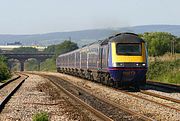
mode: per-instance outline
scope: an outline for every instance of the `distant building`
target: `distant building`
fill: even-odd
[[[8,47],[10,45],[17,45],[21,46],[23,44],[20,42],[16,42],[12,43],[7,43]]]

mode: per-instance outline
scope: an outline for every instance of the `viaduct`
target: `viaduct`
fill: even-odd
[[[24,71],[24,65],[25,61],[31,58],[33,58],[37,60],[39,69],[40,69],[40,64],[41,62],[46,60],[46,59],[50,58],[55,54],[43,53],[32,53],[34,54],[30,53],[0,53],[0,55],[2,55],[6,57],[8,59],[15,59],[19,60],[20,64],[20,70],[23,71]]]

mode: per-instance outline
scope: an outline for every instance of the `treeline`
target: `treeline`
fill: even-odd
[[[47,47],[44,51],[45,52],[50,53],[54,53],[55,55],[52,59],[48,59],[44,62],[41,64],[41,70],[44,71],[53,71],[51,70],[55,71],[56,69],[56,59],[58,56],[58,55],[72,51],[76,49],[78,49],[78,47],[77,43],[72,42],[67,40],[66,39],[63,43],[55,45],[51,45]]]
[[[29,47],[21,47],[19,48],[15,48],[11,51],[14,53],[37,53],[38,51],[38,49],[37,48]]]
[[[7,60],[4,58],[6,57],[0,56],[0,82],[1,82],[9,78],[10,78],[11,74],[7,66]]]
[[[141,37],[147,42],[148,52],[149,56],[161,56],[168,52],[172,52],[174,50],[175,53],[180,53],[180,38],[177,37],[169,33],[165,32],[147,32],[143,34],[140,34],[140,38]]]
[[[55,53],[55,57],[59,56],[58,55],[72,51],[76,49],[78,49],[78,47],[77,43],[72,42],[68,40],[65,40],[65,41],[59,44],[55,45],[51,45],[47,47],[44,51],[44,52],[51,53]]]
[[[180,84],[180,61],[179,56],[180,54],[176,54],[179,53],[180,53],[180,38],[173,35],[169,33],[163,32],[153,32],[149,33],[145,33],[141,35],[140,35],[147,43],[148,51],[148,55],[152,58],[154,57],[155,60],[150,60],[148,69],[147,78],[151,80],[163,82],[167,83],[171,83]],[[174,54],[175,54],[175,56],[171,56]],[[156,57],[159,56],[161,57]]]

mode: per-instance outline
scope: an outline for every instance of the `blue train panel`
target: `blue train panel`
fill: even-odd
[[[117,81],[121,83],[119,84],[123,84],[127,83],[127,84],[131,83],[135,83],[144,81],[144,80],[147,70],[146,68],[137,68],[139,69],[135,68],[110,68],[108,69],[111,76],[114,81]]]

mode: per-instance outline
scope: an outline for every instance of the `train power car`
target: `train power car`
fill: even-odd
[[[145,84],[146,82],[146,74],[148,65],[147,60],[148,55],[147,54],[147,50],[145,41],[137,35],[133,33],[120,33],[118,34],[110,37],[104,40],[101,40],[97,42],[87,45],[79,49],[60,55],[58,57],[56,61],[57,70],[58,72],[65,73],[95,81],[108,85],[115,86],[115,87],[124,86],[133,86],[138,87]]]

